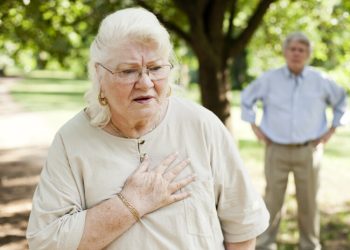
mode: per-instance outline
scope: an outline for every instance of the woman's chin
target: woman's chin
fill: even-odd
[[[147,119],[148,118],[153,116],[159,113],[160,107],[159,105],[153,105],[149,106],[143,106],[143,107],[133,111],[133,115],[137,117],[142,119],[143,118]]]

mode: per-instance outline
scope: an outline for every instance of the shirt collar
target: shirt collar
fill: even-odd
[[[287,65],[286,64],[283,68],[283,71],[286,77],[292,78],[296,76],[289,70],[289,69]],[[306,75],[307,70],[307,66],[304,66],[303,70],[302,71],[297,77],[304,78]]]

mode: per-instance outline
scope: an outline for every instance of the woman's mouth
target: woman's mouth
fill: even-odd
[[[145,104],[150,102],[153,98],[152,96],[142,96],[135,98],[134,101],[141,104]]]

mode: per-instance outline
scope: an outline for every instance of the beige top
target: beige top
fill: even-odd
[[[63,249],[68,250],[77,248],[83,233],[86,210],[109,198],[113,197],[121,190],[126,179],[139,165],[140,152],[149,154],[153,167],[172,152],[179,151],[179,161],[188,157],[192,164],[177,177],[180,179],[191,173],[197,174],[197,180],[185,188],[191,190],[192,196],[146,215],[142,219],[109,245],[106,249],[134,250],[144,248],[158,250],[171,249],[188,250],[211,249],[224,249],[223,242],[237,242],[251,239],[262,233],[268,226],[269,215],[261,198],[253,188],[231,136],[216,116],[205,108],[185,100],[171,97],[165,118],[157,128],[139,139],[129,139],[113,136],[103,130],[90,126],[87,115],[82,111],[59,130],[49,151],[45,166],[42,171],[40,181],[35,193],[27,233],[30,249]],[[141,140],[146,141],[140,145]]]

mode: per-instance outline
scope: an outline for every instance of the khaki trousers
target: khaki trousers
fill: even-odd
[[[266,180],[265,201],[270,214],[270,226],[258,239],[256,249],[277,249],[275,241],[281,218],[281,211],[284,200],[288,179],[289,172],[293,172],[296,190],[296,196],[298,207],[298,224],[300,236],[299,245],[299,250],[317,250],[321,249],[319,241],[320,228],[319,215],[317,204],[317,195],[319,187],[319,172],[323,150],[322,144],[316,148],[310,143],[304,146],[288,145],[283,145],[272,143],[266,146],[265,163],[265,174]]]

